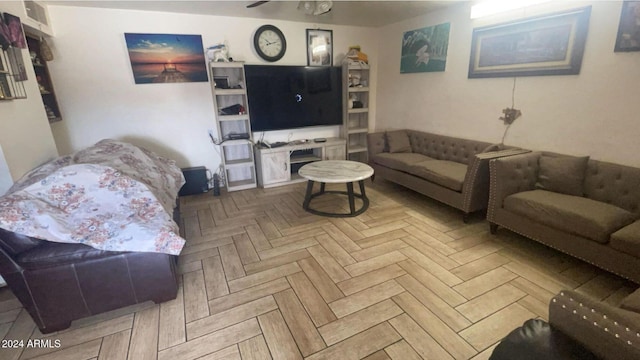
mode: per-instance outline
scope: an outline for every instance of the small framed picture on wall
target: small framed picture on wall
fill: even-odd
[[[617,37],[614,49],[615,52],[619,52],[640,51],[640,1],[624,1],[622,7]]]
[[[306,29],[307,41],[307,62],[308,66],[332,66],[333,62],[333,47],[332,30],[310,29]]]

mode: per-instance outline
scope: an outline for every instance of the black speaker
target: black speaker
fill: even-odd
[[[179,192],[179,196],[191,195],[208,192],[208,182],[206,174],[206,169],[203,165],[198,167],[184,168],[181,169],[185,178],[185,183]]]

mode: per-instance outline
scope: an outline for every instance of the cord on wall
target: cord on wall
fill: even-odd
[[[501,144],[503,144],[509,129],[513,122],[522,115],[521,111],[515,108],[515,100],[516,82],[517,78],[515,76],[513,79],[512,97],[512,101],[511,106],[512,107],[503,109],[502,111],[504,115],[498,119],[503,121],[506,126],[502,137]]]

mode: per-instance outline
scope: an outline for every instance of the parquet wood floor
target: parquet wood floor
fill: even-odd
[[[176,299],[162,304],[146,303],[75,321],[70,329],[44,337],[35,327],[30,317],[7,288],[0,289],[0,339],[59,339],[62,346],[56,349],[0,349],[0,360],[33,359],[325,359],[487,359],[500,338],[529,318],[548,318],[548,300],[561,289],[572,288],[615,305],[637,286],[592,266],[504,230],[490,236],[487,222],[478,216],[464,225],[461,213],[418,194],[381,180],[366,187],[372,204],[367,212],[355,218],[329,218],[310,215],[302,210],[305,184],[222,194],[219,198],[206,194],[181,198],[181,229],[188,242],[179,260],[180,288]],[[314,200],[315,207],[332,210],[349,208],[345,199],[333,195]]]

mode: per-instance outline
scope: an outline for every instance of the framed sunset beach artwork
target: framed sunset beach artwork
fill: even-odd
[[[153,34],[124,33],[135,83],[139,84],[162,83],[197,82],[208,82],[208,78],[201,35]]]

